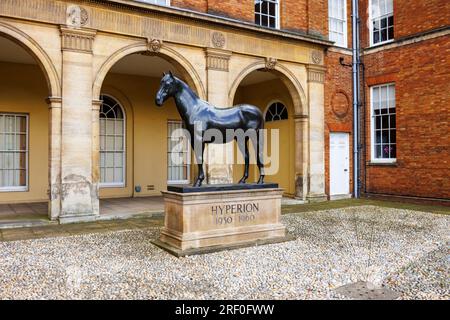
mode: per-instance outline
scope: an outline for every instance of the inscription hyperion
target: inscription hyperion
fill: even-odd
[[[215,225],[223,225],[235,223],[243,223],[252,221],[256,219],[256,216],[259,212],[259,203],[255,203],[243,203],[233,204],[217,205],[211,206],[211,214],[213,217]]]

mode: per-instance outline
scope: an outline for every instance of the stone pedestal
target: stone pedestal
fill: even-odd
[[[176,191],[163,192],[165,204],[165,225],[161,231],[160,238],[153,243],[178,257],[196,254],[206,253],[254,245],[281,242],[292,239],[287,233],[284,225],[280,222],[282,190],[275,184],[267,184],[265,185],[216,185],[197,188],[173,186],[167,189]]]

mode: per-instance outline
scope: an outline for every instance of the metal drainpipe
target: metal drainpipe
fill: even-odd
[[[353,94],[353,193],[355,198],[359,198],[359,59],[359,23],[358,0],[352,0],[352,63]]]

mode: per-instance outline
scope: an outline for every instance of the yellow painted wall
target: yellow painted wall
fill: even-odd
[[[101,188],[100,197],[146,196],[153,195],[161,195],[160,191],[166,190],[167,184],[167,120],[179,120],[180,117],[174,103],[173,99],[169,99],[162,107],[157,107],[154,102],[156,93],[159,87],[160,79],[140,76],[117,74],[110,74],[106,77],[102,89],[102,94],[108,94],[116,98],[126,110],[127,140],[126,146],[127,158],[126,188]],[[140,184],[142,192],[134,193],[134,187]],[[147,185],[154,185],[155,190],[147,191]]]
[[[293,104],[288,90],[280,80],[273,80],[243,87],[239,87],[236,93],[234,104],[246,103],[258,106],[264,113],[270,102],[281,101],[288,109],[289,119],[265,124],[270,138],[270,129],[275,128],[280,129],[280,149],[279,170],[277,174],[273,175],[266,175],[265,182],[276,182],[284,189],[286,195],[294,195],[295,191],[295,165],[294,161],[295,153],[295,129]],[[243,165],[234,165],[233,170],[233,179],[236,183],[243,176]],[[252,165],[248,182],[256,182],[259,175],[256,165]],[[270,155],[271,141],[268,141],[268,151]]]
[[[48,90],[46,81],[40,69],[37,65],[30,65],[0,62],[0,113],[6,112],[15,113],[24,113],[29,115],[29,154],[28,175],[29,173],[28,191],[20,192],[0,192],[0,203],[47,201],[48,179],[48,106],[45,100],[48,96]]]

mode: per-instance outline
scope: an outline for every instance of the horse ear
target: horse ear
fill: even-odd
[[[170,76],[173,78],[173,75],[171,71],[169,71]]]
[[[167,76],[166,75],[165,71],[164,73],[163,71],[163,77]]]

